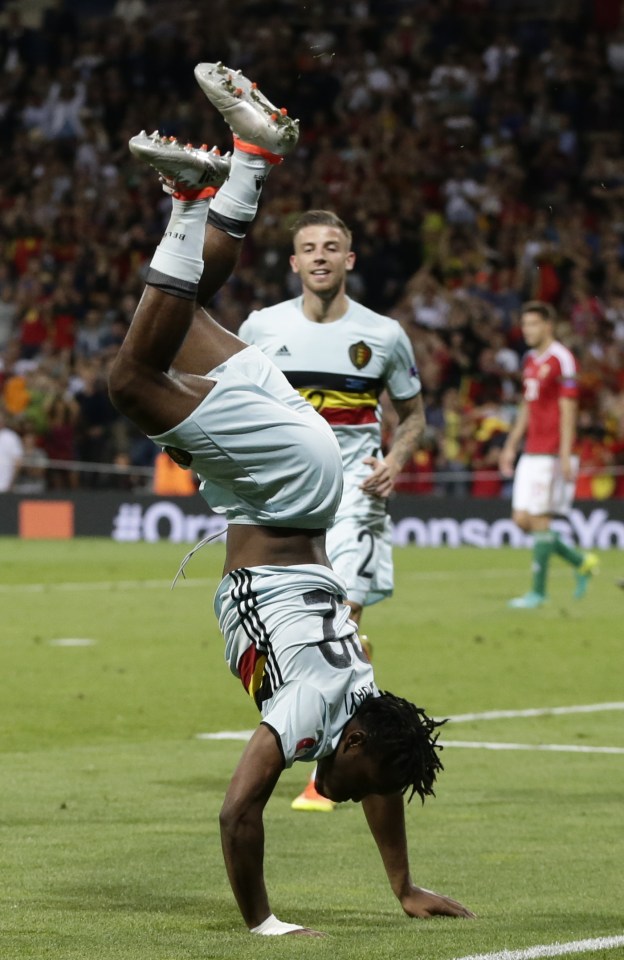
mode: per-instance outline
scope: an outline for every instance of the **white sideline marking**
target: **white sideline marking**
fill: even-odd
[[[618,747],[579,745],[555,744],[532,744],[504,742],[465,741],[445,740],[439,743],[445,747],[455,747],[473,749],[481,749],[505,751],[544,751],[557,752],[580,753],[624,754],[624,748]]]
[[[98,642],[94,639],[86,638],[57,638],[48,640],[49,645],[60,647],[85,647],[94,645]]]
[[[27,584],[0,584],[0,593],[40,593],[56,591],[112,591],[130,589],[157,589],[170,588],[173,578],[165,580],[94,581]],[[194,587],[214,584],[218,580],[196,579],[180,579],[175,587]]]
[[[444,747],[455,747],[473,749],[532,751],[540,751],[584,753],[624,754],[624,748],[583,745],[549,744],[522,744],[518,743],[444,740],[439,743]],[[218,741],[248,741],[255,730],[242,730],[240,731],[221,731],[213,733],[199,733],[195,735],[195,739]]]
[[[596,712],[615,710],[624,710],[624,702],[610,702],[610,703],[544,708],[534,708],[522,710],[490,711],[479,713],[473,713],[451,716],[448,720],[458,723],[484,719],[514,718]],[[244,730],[242,731],[223,731],[212,733],[196,733],[196,739],[215,740],[233,740],[248,741],[254,730]],[[541,749],[557,749],[582,752],[620,752],[619,748],[612,748],[602,747],[594,748],[575,746],[568,747],[553,745],[543,745]],[[512,746],[498,745],[489,745],[475,740],[474,745],[479,747],[493,749],[538,749],[540,745],[518,745]],[[462,741],[449,741],[448,745],[461,745]]]
[[[254,733],[254,730],[242,730],[240,731],[223,731],[212,733],[199,733],[195,735],[196,739],[204,740],[241,741],[248,741]]]
[[[65,590],[69,591],[88,590],[132,589],[136,588],[155,589],[167,588],[171,586],[171,580],[152,580],[104,581],[77,582],[0,584],[0,593],[34,593],[55,590]],[[498,578],[514,576],[515,572],[502,569],[479,571],[469,569],[452,573],[445,571],[414,572],[409,574],[410,579],[426,581],[468,579]],[[217,582],[218,578],[212,580],[195,578],[184,579],[180,578],[176,586],[201,586]],[[569,575],[565,569],[557,569],[550,572],[551,577]]]
[[[450,716],[448,720],[455,723],[477,720],[482,720],[560,715],[609,711],[619,711],[624,710],[624,702],[608,702],[606,703],[540,708],[534,708],[515,710],[495,710],[478,713],[469,713]]]
[[[464,956],[455,960],[538,960],[542,958],[558,957],[564,955],[587,952],[591,950],[609,950],[624,945],[624,936],[610,936],[563,943],[556,942],[548,945],[542,945],[516,950],[504,950],[483,954]]]

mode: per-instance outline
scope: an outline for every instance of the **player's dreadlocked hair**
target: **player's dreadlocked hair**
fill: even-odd
[[[417,792],[423,804],[426,796],[435,796],[433,786],[438,772],[444,769],[437,751],[442,750],[441,746],[436,747],[438,736],[435,730],[443,725],[447,720],[439,722],[432,719],[420,708],[408,701],[382,690],[380,696],[368,698],[357,710],[356,715],[367,735],[367,750],[379,758],[383,772],[391,786],[405,794],[411,788],[408,803]]]

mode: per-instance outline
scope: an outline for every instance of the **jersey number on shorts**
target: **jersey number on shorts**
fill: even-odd
[[[345,638],[337,638],[335,622],[338,604],[336,597],[329,592],[321,589],[317,589],[303,593],[303,598],[306,605],[311,606],[322,605],[326,607],[323,616],[322,624],[323,640],[318,644],[318,648],[325,659],[333,668],[344,669],[351,666],[353,654],[364,663],[369,662],[365,654],[355,641],[355,635]],[[336,650],[332,644],[338,645],[340,649]]]
[[[371,562],[374,551],[374,537],[371,531],[367,529],[361,529],[358,535],[358,542],[362,543],[363,541],[368,540],[368,551],[364,559],[357,570],[357,576],[369,579],[373,579],[373,570],[367,568]]]

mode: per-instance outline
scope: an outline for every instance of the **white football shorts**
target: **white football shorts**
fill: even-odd
[[[346,599],[363,606],[369,606],[391,596],[393,592],[392,526],[383,501],[374,500],[365,494],[345,477],[345,490],[334,524],[327,530],[326,549],[333,568],[346,585]]]
[[[287,567],[264,566],[232,570],[221,582],[215,596],[215,610],[225,642],[225,656],[232,673],[237,676],[262,713],[262,720],[276,733],[287,768],[296,760],[312,761],[336,750],[345,725],[365,699],[378,694],[371,665],[362,649],[349,609],[343,602],[344,586],[334,571],[321,565],[310,564]]]
[[[578,457],[571,457],[574,471],[574,480],[566,482],[562,476],[559,457],[551,455],[523,454],[518,462],[515,473],[512,498],[512,510],[520,512],[525,512],[533,516],[546,515],[564,515],[568,513],[573,502],[576,486],[576,476],[578,469]]]
[[[333,521],[342,493],[342,461],[339,447],[330,427],[290,385],[280,370],[257,347],[249,346],[206,375],[217,383],[193,412],[175,428],[151,438],[181,465],[195,470],[201,479],[200,492],[212,509],[234,523],[285,526],[297,528],[325,528]]]

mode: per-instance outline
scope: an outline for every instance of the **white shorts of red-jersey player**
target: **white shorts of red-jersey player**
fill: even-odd
[[[533,516],[550,515],[564,515],[569,512],[574,498],[578,465],[578,457],[571,457],[571,463],[575,479],[566,482],[562,475],[559,457],[551,455],[531,454],[523,454],[518,462],[515,473],[512,498],[512,507],[514,512],[524,512]]]

